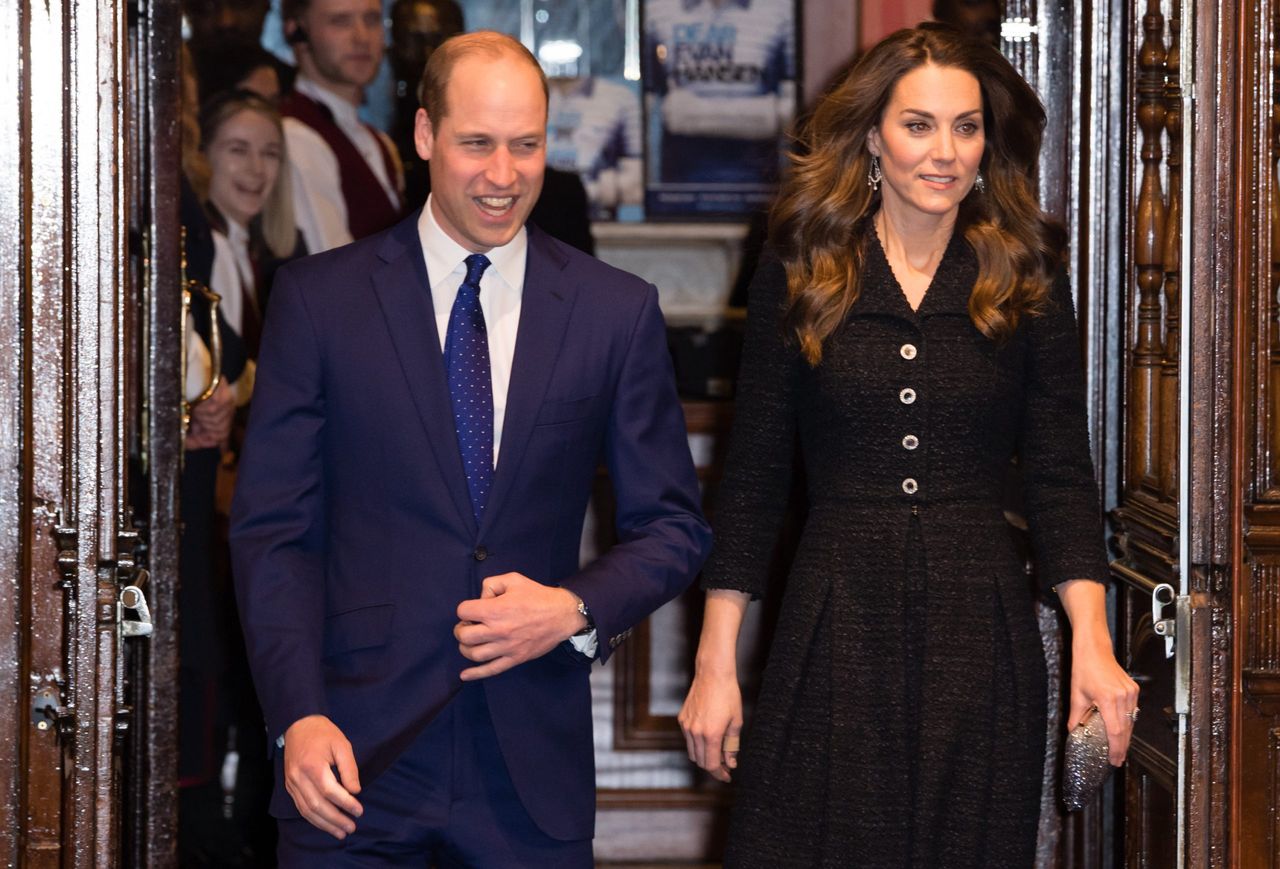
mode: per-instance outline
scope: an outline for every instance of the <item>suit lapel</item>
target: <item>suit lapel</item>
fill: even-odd
[[[565,273],[567,259],[539,229],[529,224],[527,261],[518,329],[497,468],[481,527],[482,533],[490,527],[511,489],[554,369],[572,308],[577,286]]]
[[[431,448],[451,498],[462,520],[473,534],[476,530],[453,422],[450,400],[430,291],[417,227],[418,211],[399,224],[386,236],[378,253],[384,264],[372,274],[372,282],[419,419],[426,431]]]

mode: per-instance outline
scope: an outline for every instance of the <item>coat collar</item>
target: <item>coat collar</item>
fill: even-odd
[[[417,225],[419,216],[417,211],[394,226],[383,238],[376,252],[383,265],[374,268],[371,279],[419,419],[426,432],[430,446],[460,519],[474,535],[476,528],[453,423],[446,375]]]
[[[977,256],[959,229],[953,233],[919,309],[912,310],[893,272],[871,221],[866,220],[862,229],[860,243],[864,246],[865,260],[863,280],[859,297],[850,310],[850,316],[889,316],[917,324],[923,319],[933,316],[956,315],[967,317],[969,297],[977,277]]]
[[[516,343],[509,384],[501,444],[493,485],[480,530],[482,536],[500,512],[518,473],[537,415],[552,378],[579,287],[568,273],[569,258],[551,238],[532,224],[528,224],[528,254]]]

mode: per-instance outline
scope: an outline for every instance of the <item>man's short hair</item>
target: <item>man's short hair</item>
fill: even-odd
[[[538,74],[545,101],[549,99],[549,90],[545,73],[530,50],[513,37],[494,31],[477,31],[472,33],[455,35],[446,40],[433,52],[424,68],[418,91],[419,102],[434,127],[447,115],[446,89],[454,67],[461,58],[477,54],[484,54],[496,59],[508,54],[526,61]]]

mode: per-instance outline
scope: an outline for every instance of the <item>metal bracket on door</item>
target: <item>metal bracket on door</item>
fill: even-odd
[[[149,580],[149,572],[138,565],[136,550],[140,541],[140,535],[134,527],[131,511],[126,511],[122,529],[117,535],[117,557],[115,563],[116,578],[121,586],[117,603],[117,619],[122,637],[147,637],[153,633],[154,625],[147,601],[142,588]]]
[[[1189,707],[1189,657],[1187,645],[1190,640],[1190,598],[1186,595],[1178,595],[1170,583],[1161,583],[1152,591],[1152,617],[1154,634],[1165,638],[1166,658],[1174,658],[1175,691],[1174,710],[1176,714],[1186,714]],[[1164,612],[1170,606],[1174,606],[1174,614],[1172,618],[1165,617]]]
[[[119,620],[122,636],[127,637],[146,637],[152,634],[154,626],[144,593],[137,585],[130,585],[122,589],[119,598],[119,604],[122,610],[131,610],[136,614],[136,618],[129,618],[122,612]],[[138,570],[139,582],[144,582],[148,571]]]
[[[1176,618],[1164,618],[1164,611],[1166,607],[1176,605],[1177,599],[1177,592],[1170,583],[1161,583],[1152,591],[1152,610],[1153,630],[1155,634],[1165,638],[1166,658],[1172,658],[1175,654],[1175,641],[1177,634],[1177,623]]]
[[[48,684],[35,693],[32,699],[31,710],[31,720],[36,729],[43,732],[56,729],[58,736],[66,736],[75,731],[77,724],[75,710],[65,705],[59,688],[53,684]]]

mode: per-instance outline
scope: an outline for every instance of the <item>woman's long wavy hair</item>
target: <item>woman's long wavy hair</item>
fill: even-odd
[[[820,103],[800,130],[790,160],[792,164],[771,214],[773,240],[786,270],[789,292],[786,322],[808,363],[818,365],[825,341],[836,331],[859,295],[866,254],[862,234],[866,219],[879,209],[881,196],[866,183],[870,162],[867,134],[879,125],[895,85],[905,74],[927,64],[966,70],[980,82],[986,146],[981,163],[986,192],[972,191],[961,203],[956,226],[976,252],[980,271],[968,304],[973,325],[990,338],[1001,341],[1013,332],[1021,316],[1039,312],[1063,258],[1065,230],[1039,207],[1035,194],[1039,151],[1046,112],[1035,93],[995,48],[971,39],[946,25],[928,23],[890,35],[868,52]]]

